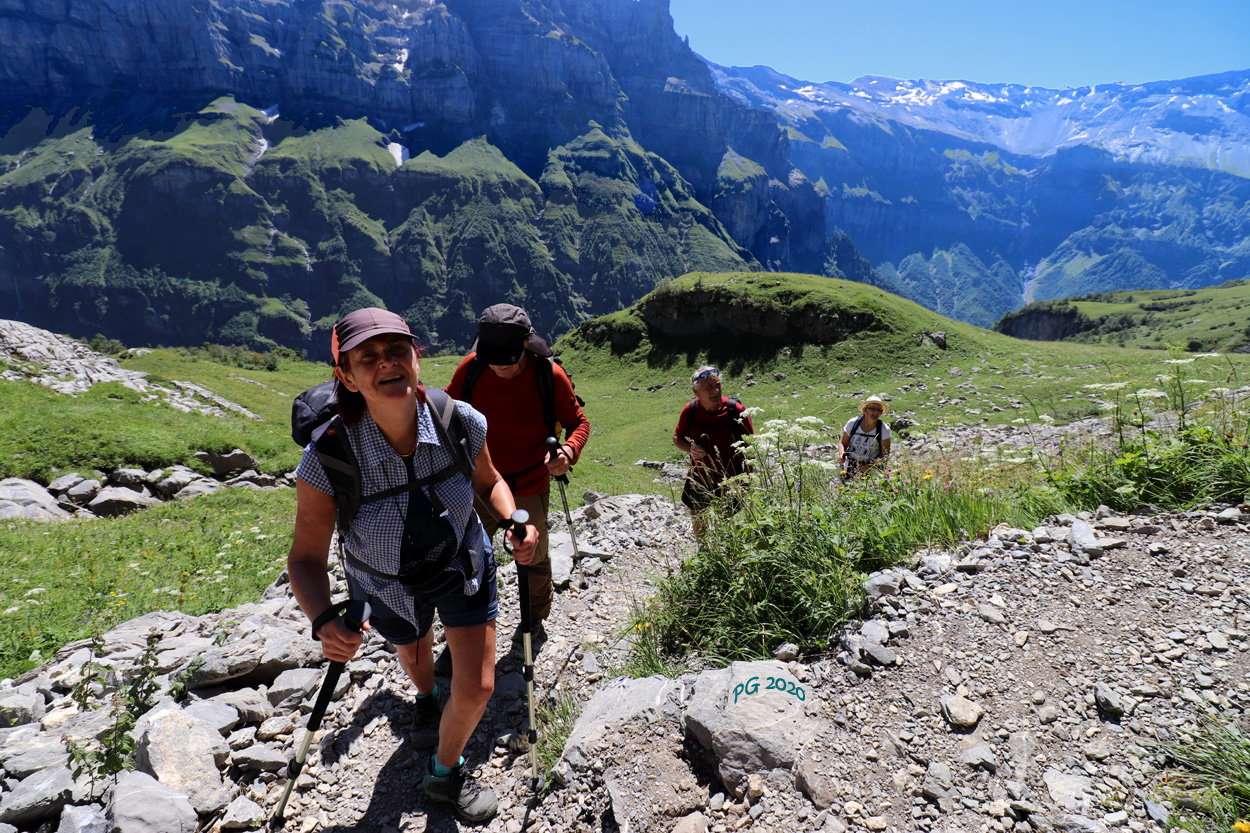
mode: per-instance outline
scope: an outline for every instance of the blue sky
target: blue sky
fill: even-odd
[[[1250,69],[1250,0],[1053,0],[1049,2],[899,0],[669,0],[677,33],[689,37],[691,48],[716,64],[744,66],[763,64],[804,81],[850,81],[862,75],[881,75],[906,79],[966,80],[987,83],[1014,83],[1054,88],[1117,82],[1136,83]]]

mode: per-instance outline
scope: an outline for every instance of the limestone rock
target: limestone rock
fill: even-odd
[[[197,814],[185,795],[163,785],[149,774],[136,771],[121,773],[110,794],[106,814],[111,825],[111,833],[194,833],[198,826]]]

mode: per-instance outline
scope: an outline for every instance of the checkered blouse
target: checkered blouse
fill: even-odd
[[[395,576],[400,570],[400,553],[409,496],[405,493],[371,503],[362,504],[344,542],[351,555],[380,572]],[[485,532],[473,509],[472,483],[457,473],[433,487],[448,511],[463,544],[448,566],[465,576],[464,593],[471,596],[479,590],[483,576],[484,558],[489,557]],[[363,496],[408,483],[408,470],[402,458],[392,449],[367,411],[359,422],[347,430],[349,441],[360,463]],[[418,404],[418,444],[413,460],[416,478],[432,476],[456,461],[452,453],[440,444],[429,406]],[[349,562],[346,568],[365,591],[383,600],[392,610],[413,613],[413,603],[398,580],[380,578],[352,568]],[[333,489],[311,442],[305,449],[296,476],[317,489],[333,497]],[[470,452],[475,460],[486,440],[486,419],[465,402],[457,402],[457,409],[469,439]],[[433,561],[439,554],[438,550],[426,555]]]

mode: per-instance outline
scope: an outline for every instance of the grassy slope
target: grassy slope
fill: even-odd
[[[1147,374],[1161,370],[1159,353],[1109,347],[1021,341],[943,318],[912,303],[861,284],[810,276],[746,273],[723,275],[694,273],[661,288],[635,306],[587,324],[558,342],[594,429],[586,455],[575,471],[575,486],[611,492],[654,490],[650,472],[633,465],[639,459],[682,461],[670,438],[677,414],[688,399],[690,370],[707,361],[723,368],[727,393],[763,410],[762,419],[813,415],[840,427],[868,392],[889,395],[895,412],[908,412],[924,432],[955,422],[997,423],[1032,414],[1030,403],[1061,419],[1084,415],[1097,409],[1081,385],[1104,380],[1119,367]],[[124,362],[126,368],[149,371],[154,381],[177,379],[195,382],[258,413],[262,420],[206,417],[139,402],[136,395],[112,385],[73,400],[24,383],[0,382],[0,474],[48,480],[60,472],[126,464],[154,466],[189,461],[196,449],[243,447],[270,473],[290,471],[299,455],[288,437],[290,397],[329,376],[323,365],[283,361],[277,372],[238,369],[172,350],[159,350]],[[829,312],[868,312],[879,322],[878,329],[834,344],[780,347],[714,338],[655,344],[646,339],[630,354],[617,354],[592,342],[595,329],[643,327],[638,309],[664,295],[697,288],[716,291],[726,304],[759,303],[774,309],[814,304]],[[433,357],[423,360],[423,379],[432,386],[445,385],[460,357]],[[921,343],[920,332],[946,331],[948,350]],[[1178,310],[1175,317],[1210,317],[1216,311],[1195,313]],[[1201,299],[1217,290],[1204,290],[1181,300]],[[1234,288],[1250,301],[1250,286]]]
[[[1169,369],[1159,352],[1018,340],[941,318],[908,301],[864,285],[810,276],[743,273],[688,275],[647,297],[709,290],[721,300],[773,309],[817,304],[829,312],[869,312],[878,320],[877,329],[834,344],[779,347],[713,338],[684,343],[642,343],[627,355],[593,344],[593,333],[642,325],[638,306],[584,326],[558,342],[594,429],[586,454],[573,473],[571,500],[576,505],[587,487],[606,493],[669,492],[653,480],[654,471],[633,465],[639,459],[683,461],[670,441],[677,414],[689,397],[688,374],[704,361],[720,365],[726,374],[726,393],[764,410],[758,421],[816,415],[837,430],[868,392],[891,396],[895,413],[908,413],[926,433],[957,423],[995,423],[1044,412],[1062,420],[1097,410],[1085,386],[1127,370],[1144,379]],[[37,648],[44,658],[60,644],[162,604],[202,612],[250,601],[275,575],[289,540],[294,505],[292,492],[232,491],[183,504],[169,504],[119,519],[52,525],[0,520],[0,572],[10,590],[0,594],[0,677],[17,672]],[[99,462],[90,456],[106,438],[118,438],[111,463],[181,463],[210,437],[223,449],[239,445],[259,457],[266,471],[290,471],[300,454],[287,435],[291,395],[328,377],[325,366],[284,361],[276,372],[232,368],[166,349],[123,362],[160,378],[192,380],[255,411],[262,421],[188,415],[142,403],[117,390],[70,400],[22,382],[0,382],[0,415],[4,415],[0,460],[18,460],[44,483],[55,474],[49,466],[88,471]],[[422,362],[422,378],[431,386],[446,384],[460,356],[428,356]],[[1250,376],[1250,356],[1211,362],[1218,374],[1238,374],[1237,385]],[[948,350],[921,343],[918,332],[946,331]],[[234,581],[226,564],[255,566],[247,581]],[[68,607],[46,603],[55,597],[76,602]]]
[[[1235,342],[1245,344],[1250,338],[1250,282],[1238,281],[1223,285],[1195,290],[1153,290],[1106,293],[1097,300],[1070,299],[1072,305],[1098,325],[1113,316],[1132,315],[1139,324],[1103,333],[1089,333],[1078,336],[1079,340],[1102,344],[1116,343],[1131,347],[1162,348],[1169,344],[1187,344],[1192,340],[1208,350],[1226,349]]]
[[[280,474],[295,468],[300,452],[289,439],[291,396],[329,377],[328,367],[305,362],[281,361],[278,371],[246,370],[196,358],[175,350],[159,350],[124,362],[126,368],[147,371],[152,382],[168,387],[168,380],[191,381],[245,407],[260,417],[259,421],[235,415],[223,418],[184,413],[161,404],[142,402],[139,395],[117,384],[97,386],[75,399],[23,381],[0,381],[0,477],[18,476],[48,482],[59,474],[76,470],[90,477],[92,470],[126,465],[152,468],[174,464],[198,465],[192,455],[199,450],[228,450],[238,446],[256,457],[265,472]]]
[[[672,283],[672,289],[721,285],[728,290],[801,303],[801,298],[814,298],[827,307],[871,309],[892,329],[830,345],[761,350],[748,359],[725,348],[702,349],[698,344],[656,346],[645,341],[635,352],[622,356],[590,343],[585,326],[557,344],[583,398],[595,432],[576,475],[593,488],[611,492],[656,490],[651,471],[631,465],[640,458],[682,463],[682,456],[671,444],[671,434],[681,407],[690,399],[689,374],[705,361],[720,366],[725,374],[725,393],[764,410],[755,420],[815,416],[838,428],[854,415],[861,397],[875,392],[891,396],[894,412],[910,412],[920,431],[931,432],[953,423],[1003,423],[1022,416],[1034,419],[1034,408],[1062,420],[1097,412],[1091,394],[1080,387],[1126,371],[1148,376],[1165,370],[1158,352],[1019,340],[939,317],[915,304],[867,286],[833,279],[772,274],[688,275]],[[917,332],[946,330],[948,350],[921,345]],[[629,309],[605,318],[619,326],[627,326],[634,315]],[[1232,361],[1244,380],[1250,373],[1250,362],[1237,356]],[[939,406],[943,390],[948,399],[965,396],[967,401]],[[981,410],[979,416],[964,413],[968,408]],[[965,375],[951,377],[956,367]]]
[[[1198,289],[1144,289],[1098,293],[1031,304],[1003,318],[1009,332],[1014,328],[1011,319],[1034,320],[1025,329],[1046,328],[1048,316],[1062,316],[1081,330],[1065,339],[1073,342],[1153,349],[1176,345],[1192,350],[1230,351],[1250,343],[1250,281],[1234,280],[1220,285]],[[1072,321],[1073,311],[1080,316]]]

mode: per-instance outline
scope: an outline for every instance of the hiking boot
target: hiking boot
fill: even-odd
[[[493,790],[478,783],[474,777],[463,773],[463,765],[457,765],[447,776],[436,776],[433,771],[434,759],[432,755],[427,761],[423,785],[427,796],[432,800],[453,804],[460,819],[473,823],[485,821],[497,813],[497,799]]]
[[[444,676],[448,676],[452,675],[453,670],[451,650],[445,646],[441,653],[435,659],[433,665],[433,670],[436,675]]]
[[[410,738],[417,749],[428,749],[437,746],[442,713],[441,693],[437,696],[417,697],[415,701],[414,725],[410,733]]]
[[[547,641],[547,635],[542,620],[533,623],[532,627],[531,642],[531,650],[533,654],[537,654],[542,645]],[[524,633],[519,624],[512,637],[512,641],[516,650],[523,650],[523,639]]]

